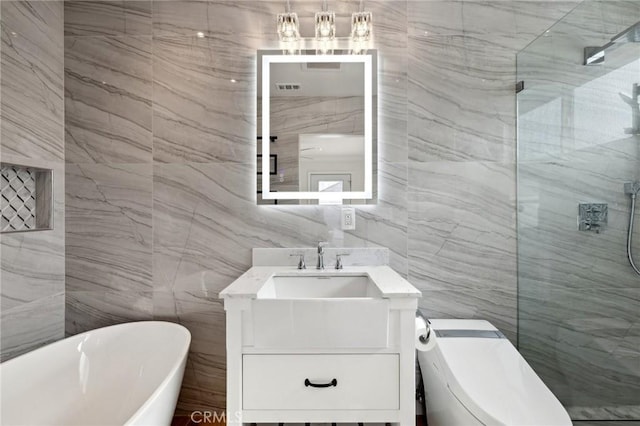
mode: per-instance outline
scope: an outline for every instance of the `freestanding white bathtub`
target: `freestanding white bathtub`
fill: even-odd
[[[89,331],[51,344],[0,364],[0,422],[3,426],[24,425],[104,426],[119,425],[146,425],[153,426],[170,425],[182,382],[191,336],[184,326],[167,322],[149,321],[122,324]]]

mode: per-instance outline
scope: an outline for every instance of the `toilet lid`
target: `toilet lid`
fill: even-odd
[[[571,420],[562,405],[508,340],[503,338],[436,337],[440,354],[448,361],[444,363],[448,386],[459,401],[477,418],[485,425],[534,426],[572,425]],[[477,327],[486,330],[488,327]]]

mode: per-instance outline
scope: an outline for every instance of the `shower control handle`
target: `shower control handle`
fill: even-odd
[[[605,203],[580,203],[578,206],[578,231],[589,231],[599,233],[605,228],[608,222],[608,205]]]

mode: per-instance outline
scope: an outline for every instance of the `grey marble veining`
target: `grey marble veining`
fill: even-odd
[[[255,155],[255,115],[253,91],[251,83],[255,78],[255,64],[254,51],[247,46],[235,46],[223,38],[203,38],[182,36],[171,38],[154,37],[154,94],[153,98],[154,112],[154,160],[169,163],[227,161],[248,162]]]
[[[39,298],[31,302],[22,304],[10,309],[3,309],[0,315],[0,321],[2,325],[2,334],[0,338],[0,345],[2,349],[0,361],[4,361],[60,339],[64,338],[64,324],[65,312],[64,308],[65,298],[64,291],[53,295]]]
[[[513,161],[515,152],[515,105],[513,101],[515,73],[514,50],[493,46],[481,40],[463,36],[410,37],[408,106],[409,104],[409,159],[416,161]]]
[[[124,322],[153,319],[154,298],[152,279],[152,240],[153,82],[152,1],[65,1],[65,69],[67,214],[66,299],[65,329],[67,335]]]
[[[491,321],[511,338],[515,339],[516,291],[516,258],[515,253],[516,237],[514,224],[515,206],[514,164],[464,162],[431,162],[427,163],[412,163],[409,173],[409,244],[408,248],[409,280],[424,293],[420,305],[431,317],[466,318],[481,318]]]
[[[131,35],[152,35],[151,16],[151,0],[92,1],[88,0],[66,0],[64,10],[65,18],[64,35],[101,36],[108,35],[112,36]]]
[[[623,183],[628,180],[637,166],[637,160],[621,160],[608,167],[597,167],[595,162],[558,162],[520,165],[521,193],[520,203],[521,273],[525,276],[536,276],[544,270],[545,280],[571,287],[601,287],[605,282],[608,287],[634,286],[638,279],[628,267],[625,245],[630,202],[621,190]],[[576,232],[577,204],[586,200],[598,200],[608,203],[610,210],[609,225],[599,234]],[[589,247],[589,250],[576,250],[577,247]],[[581,176],[579,180],[574,179],[576,175]]]
[[[188,358],[180,394],[180,398],[176,410],[176,414],[189,415],[194,411],[201,410],[205,407],[211,410],[223,410],[226,406],[226,355],[222,357],[205,353],[201,353],[195,352],[190,354]]]
[[[189,328],[192,334],[192,344],[190,348],[192,352],[218,356],[224,360],[226,352],[222,346],[217,344],[225,335],[225,316],[223,302],[200,291],[183,292],[155,291],[153,296],[154,300],[153,315],[155,320],[161,320],[179,322]]]
[[[540,34],[577,5],[580,0],[558,1],[443,1],[409,1],[409,35],[450,35],[466,36],[492,42],[516,51],[523,48]]]
[[[439,290],[423,289],[417,286],[422,293],[422,298],[419,302],[419,307],[428,317],[437,318],[474,318],[487,320],[503,332],[515,346],[517,339],[517,329],[515,325],[517,320],[517,309],[514,302],[516,297],[515,292],[498,288],[472,289],[458,289],[453,286],[449,289]],[[409,275],[410,282],[417,282]]]
[[[515,291],[513,284],[515,277],[515,230],[513,226],[515,213],[515,169],[513,164],[449,162],[413,163],[409,173],[409,233],[417,238],[410,239],[409,258],[416,267],[410,267],[410,274],[427,278],[425,285],[433,289],[445,289],[453,283],[458,288],[463,287],[476,288],[499,287]]]
[[[151,161],[152,153],[152,42],[149,36],[130,36],[126,37],[65,37],[65,109],[66,161],[70,163],[143,163]]]
[[[62,35],[63,15],[60,2],[56,1],[46,2],[2,1],[2,44],[1,51],[2,73],[2,100],[1,104],[2,122],[2,153],[18,155],[23,157],[55,161],[64,160],[64,143],[63,139],[64,117],[63,72],[63,39]]]
[[[637,383],[637,365],[640,361],[636,328],[639,296],[637,281],[626,260],[625,243],[629,204],[620,188],[627,174],[637,168],[637,162],[623,159],[612,162],[610,166],[598,168],[595,162],[580,163],[580,152],[574,162],[527,164],[521,167],[522,188],[519,250],[520,294],[520,349],[566,406],[574,418],[630,418],[638,402],[633,383]],[[577,201],[593,199],[603,200],[611,206],[610,221],[606,229],[599,234],[577,232],[575,221]],[[597,375],[585,378],[583,373],[585,369],[597,371]]]
[[[73,335],[94,329],[127,322],[149,320],[153,320],[153,292],[123,291],[71,291],[67,289],[65,300],[66,305],[65,316],[65,329],[66,335]]]
[[[154,35],[160,37],[193,36],[198,32],[202,32],[207,36],[219,33],[226,34],[235,33],[245,35],[271,32],[272,18],[276,14],[275,2],[265,1],[246,1],[240,2],[227,0],[212,2],[204,0],[182,2],[178,1],[156,1],[153,5],[153,25]],[[268,28],[266,21],[271,21]],[[248,22],[252,25],[242,25]]]
[[[151,289],[152,213],[151,177],[152,165],[74,165],[68,164],[66,168],[66,249],[66,269],[67,291],[145,291]]]
[[[407,203],[408,197],[407,193],[408,171],[406,163],[381,163],[378,172],[378,203],[374,206],[358,207],[357,212],[358,216],[356,230],[351,232],[335,231],[336,235],[344,235],[344,246],[387,247],[390,252],[390,266],[403,277],[407,277],[408,265],[408,212]],[[331,226],[339,227],[340,222],[339,217],[337,223]]]
[[[520,349],[537,372],[544,378],[545,382],[566,406],[574,419],[637,419],[638,398],[637,366],[640,358],[637,348],[637,331],[637,319],[629,312],[621,315],[617,312],[615,303],[625,305],[630,299],[613,297],[605,291],[586,291],[577,301],[574,291],[570,292],[558,287],[541,289],[536,295],[525,294],[521,303],[520,321],[524,331],[520,336]],[[633,351],[625,350],[625,342],[631,342],[635,335],[636,342]],[[635,296],[628,292],[632,300],[638,300],[637,290]],[[593,309],[587,317],[582,309]],[[536,334],[528,334],[535,326]],[[584,371],[594,372],[585,376]]]
[[[378,51],[378,104],[377,115],[378,141],[378,157],[380,161],[399,163],[408,161],[407,152],[407,88],[408,70],[407,9],[407,3],[403,1],[370,1],[365,4],[376,18],[375,41],[375,46]]]
[[[32,232],[0,236],[0,360],[3,361],[64,337],[65,247],[64,163],[63,21],[63,3],[59,1],[2,1],[0,5],[0,16],[2,23],[2,36],[0,70],[0,157],[6,162],[53,170],[54,221],[52,230]]]
[[[515,106],[513,100],[515,76],[515,53],[574,6],[575,2],[554,2],[554,7],[544,7],[545,2],[459,1],[409,1],[408,6],[409,72],[408,100],[409,110],[409,159],[417,161],[490,161],[513,162],[515,153]]]
[[[155,291],[153,297],[153,316],[154,320],[178,322],[190,330],[192,337],[189,357],[181,392],[181,402],[178,412],[189,415],[192,410],[202,409],[204,404],[210,404],[214,407],[225,407],[226,352],[225,345],[219,344],[225,340],[225,313],[222,301],[202,291],[177,292],[165,291]]]
[[[462,13],[463,1],[431,1],[427,2],[411,1],[408,4],[408,15],[409,33],[414,36],[418,34],[431,35],[460,35],[464,34],[464,29],[462,21]]]

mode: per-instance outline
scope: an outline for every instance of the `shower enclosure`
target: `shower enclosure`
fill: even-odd
[[[640,115],[638,92],[640,81],[640,1],[585,1],[519,53],[517,57],[518,92],[517,97],[518,119],[518,276],[519,350],[565,406],[574,420],[640,420],[640,277],[631,267],[627,252],[627,236],[631,206],[630,188],[640,180]],[[636,265],[640,263],[640,215],[636,206],[635,240]]]

